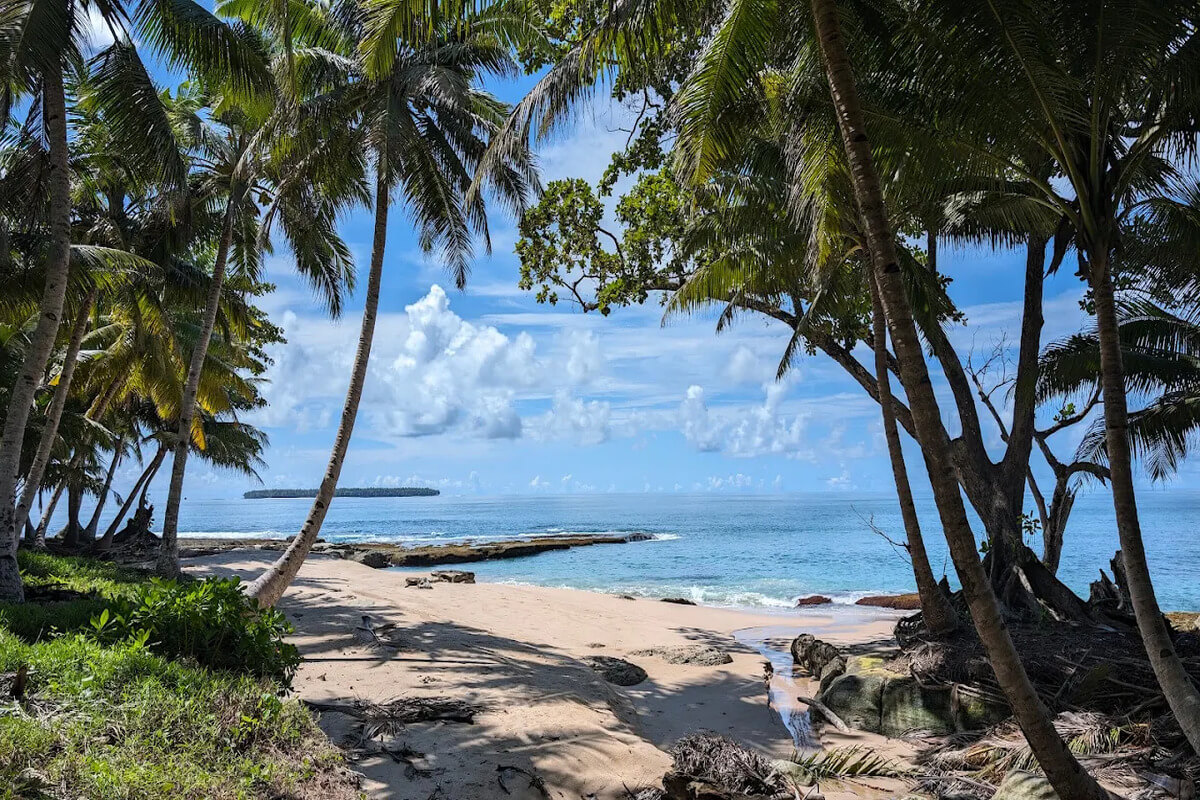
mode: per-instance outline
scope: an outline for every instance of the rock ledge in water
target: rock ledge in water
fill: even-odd
[[[796,607],[805,607],[830,604],[833,602],[831,598],[823,595],[813,595],[800,598],[796,601]]]

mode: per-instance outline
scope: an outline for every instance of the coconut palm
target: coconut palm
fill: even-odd
[[[506,40],[496,19],[480,18],[467,21],[407,18],[408,3],[380,4],[366,7],[350,6],[344,12],[343,48],[351,42],[363,42],[354,61],[342,59],[343,77],[311,102],[311,106],[337,109],[331,117],[344,127],[345,119],[355,119],[360,155],[373,165],[374,232],[362,323],[346,399],[328,464],[312,507],[298,535],[275,563],[249,586],[248,593],[264,606],[274,605],[292,581],[316,539],[333,497],[350,441],[367,373],[382,279],[388,217],[394,192],[402,197],[427,252],[437,252],[461,288],[467,278],[475,232],[487,239],[487,216],[483,195],[470,191],[477,181],[488,188],[497,200],[519,211],[534,180],[531,156],[521,149],[483,165],[488,139],[506,118],[508,107],[478,87],[483,76],[516,74]]]
[[[1079,255],[1080,273],[1089,287],[1096,316],[1111,486],[1130,598],[1149,659],[1170,706],[1194,749],[1200,750],[1200,693],[1184,670],[1159,607],[1149,573],[1136,506],[1115,274],[1124,242],[1132,227],[1178,197],[1182,177],[1196,157],[1195,119],[1200,111],[1200,10],[1188,0],[1122,0],[1118,2],[991,0],[985,4],[965,2],[930,5],[924,18],[913,26],[913,40],[937,45],[920,51],[905,91],[921,84],[926,116],[944,107],[949,115],[938,118],[939,134],[1002,161],[996,147],[1018,136],[1042,150],[1063,180],[1058,186],[1039,178],[1039,201],[1061,217]],[[975,91],[952,92],[952,105],[944,95],[969,62],[980,74]]]
[[[38,319],[10,396],[0,448],[0,598],[21,600],[22,592],[14,554],[18,530],[15,526],[16,486],[26,422],[55,340],[66,296],[70,259],[71,225],[67,74],[78,69],[90,47],[86,23],[93,4],[48,0],[6,0],[0,7],[0,117],[7,121],[13,103],[29,97],[27,126],[38,140],[46,140],[44,218],[36,223],[48,234],[39,261],[44,262],[44,284],[38,305]],[[246,48],[231,28],[191,0],[148,1],[103,3],[94,8],[117,41],[109,49],[123,53],[121,70],[112,70],[107,77],[121,86],[109,96],[126,110],[114,116],[126,137],[144,157],[143,166],[178,184],[185,178],[185,167],[172,156],[172,144],[158,135],[169,129],[148,75],[133,41],[173,65],[180,66],[247,96],[260,92],[266,87],[264,66],[254,51]]]

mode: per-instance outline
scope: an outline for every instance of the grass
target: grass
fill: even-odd
[[[113,599],[131,592],[147,578],[141,573],[102,562],[23,553],[20,561],[29,585],[79,592],[80,598],[57,602],[0,606],[0,798],[347,798],[359,796],[352,775],[342,767],[341,756],[322,734],[310,713],[295,701],[281,698],[279,684],[236,672],[208,670],[189,659],[169,660],[130,640],[106,644],[87,634],[91,616]],[[24,666],[28,675],[25,697],[21,702],[11,696],[12,675]]]

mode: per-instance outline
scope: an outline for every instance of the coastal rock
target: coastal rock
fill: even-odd
[[[806,607],[831,604],[833,602],[831,598],[821,595],[813,595],[800,598],[796,601],[796,607]]]
[[[778,759],[771,762],[772,769],[778,774],[783,776],[790,782],[800,786],[811,786],[816,782],[812,773],[805,767],[789,759]]]
[[[810,634],[802,634],[794,639],[790,646],[793,662],[821,682],[821,687],[825,688],[831,680],[846,671],[846,660],[835,646],[821,640]]]
[[[661,602],[683,605],[689,605],[693,606],[697,604],[689,599],[681,598],[661,598]]]
[[[365,551],[353,553],[350,557],[350,559],[369,567],[377,569],[388,568],[391,564],[390,559],[387,553],[380,550],[367,550]]]
[[[733,658],[726,652],[714,647],[703,645],[682,645],[649,648],[632,652],[638,656],[655,656],[660,657],[669,664],[682,665],[687,664],[691,665],[714,666],[731,663]]]
[[[407,577],[405,580],[405,586],[408,588],[433,589],[432,584],[427,577]]]
[[[1059,800],[1057,795],[1045,777],[1019,770],[1010,770],[1006,775],[994,795],[992,800]]]
[[[919,594],[915,593],[904,593],[906,594],[871,596],[863,597],[856,601],[856,605],[862,606],[903,610],[921,610]]]
[[[647,679],[647,673],[640,667],[632,663],[616,657],[595,655],[582,658],[581,660],[599,674],[607,682],[621,686],[631,686],[639,684]]]
[[[884,667],[882,659],[863,656],[839,657],[844,663],[839,674],[825,679],[817,699],[850,726],[860,730],[896,737],[915,731],[944,735],[957,731],[976,730],[996,723],[1008,715],[1008,709],[981,699],[975,694],[953,685],[928,685],[918,682],[912,675],[894,672]]]
[[[431,580],[437,582],[462,583],[471,584],[475,583],[475,572],[456,570],[438,570],[430,573]]]

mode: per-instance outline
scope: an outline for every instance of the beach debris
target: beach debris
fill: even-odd
[[[732,662],[732,657],[726,652],[715,647],[697,644],[697,645],[662,646],[654,647],[633,651],[631,655],[640,656],[651,656],[660,657],[669,664],[680,665],[687,664],[691,665],[712,666],[727,664]]]
[[[774,769],[766,758],[728,738],[709,732],[701,732],[682,737],[671,750],[673,762],[672,769],[663,777],[663,789],[671,800],[717,799],[747,796],[754,798],[793,798],[794,794],[788,790],[785,779]]]
[[[409,724],[433,721],[444,721],[471,724],[481,709],[461,700],[442,696],[425,697],[399,697],[381,704],[363,700],[355,700],[348,702],[303,701],[309,708],[322,713],[340,713],[354,718],[361,723],[361,732],[364,739],[371,739],[386,735],[395,736]]]
[[[814,698],[798,695],[796,699],[813,709],[815,709],[824,719],[835,727],[839,732],[846,733],[850,732],[849,726],[836,714],[828,708],[825,704]]]
[[[394,650],[402,649],[403,645],[400,634],[395,623],[384,623],[377,626],[373,624],[371,618],[365,614],[361,616],[362,623],[354,628],[355,634],[359,641],[370,647],[379,649]]]
[[[582,657],[582,661],[595,671],[606,681],[613,684],[626,687],[636,685],[646,680],[648,676],[645,670],[635,664],[616,657],[596,655]]]
[[[475,584],[475,573],[470,571],[456,570],[437,570],[430,573],[430,580],[434,582],[441,582]]]
[[[798,598],[794,607],[805,607],[830,604],[834,601],[830,597],[822,595],[810,595],[810,596]]]
[[[541,797],[550,798],[551,796],[545,785],[545,781],[542,777],[531,771],[521,767],[512,765],[497,765],[496,769],[498,773],[497,778],[498,785],[507,796],[513,794],[504,780],[506,773],[514,772],[524,776],[528,779],[529,788],[536,790]]]
[[[675,597],[668,597],[666,598],[661,598],[661,602],[674,604],[695,606],[697,604],[693,601],[685,598]]]

